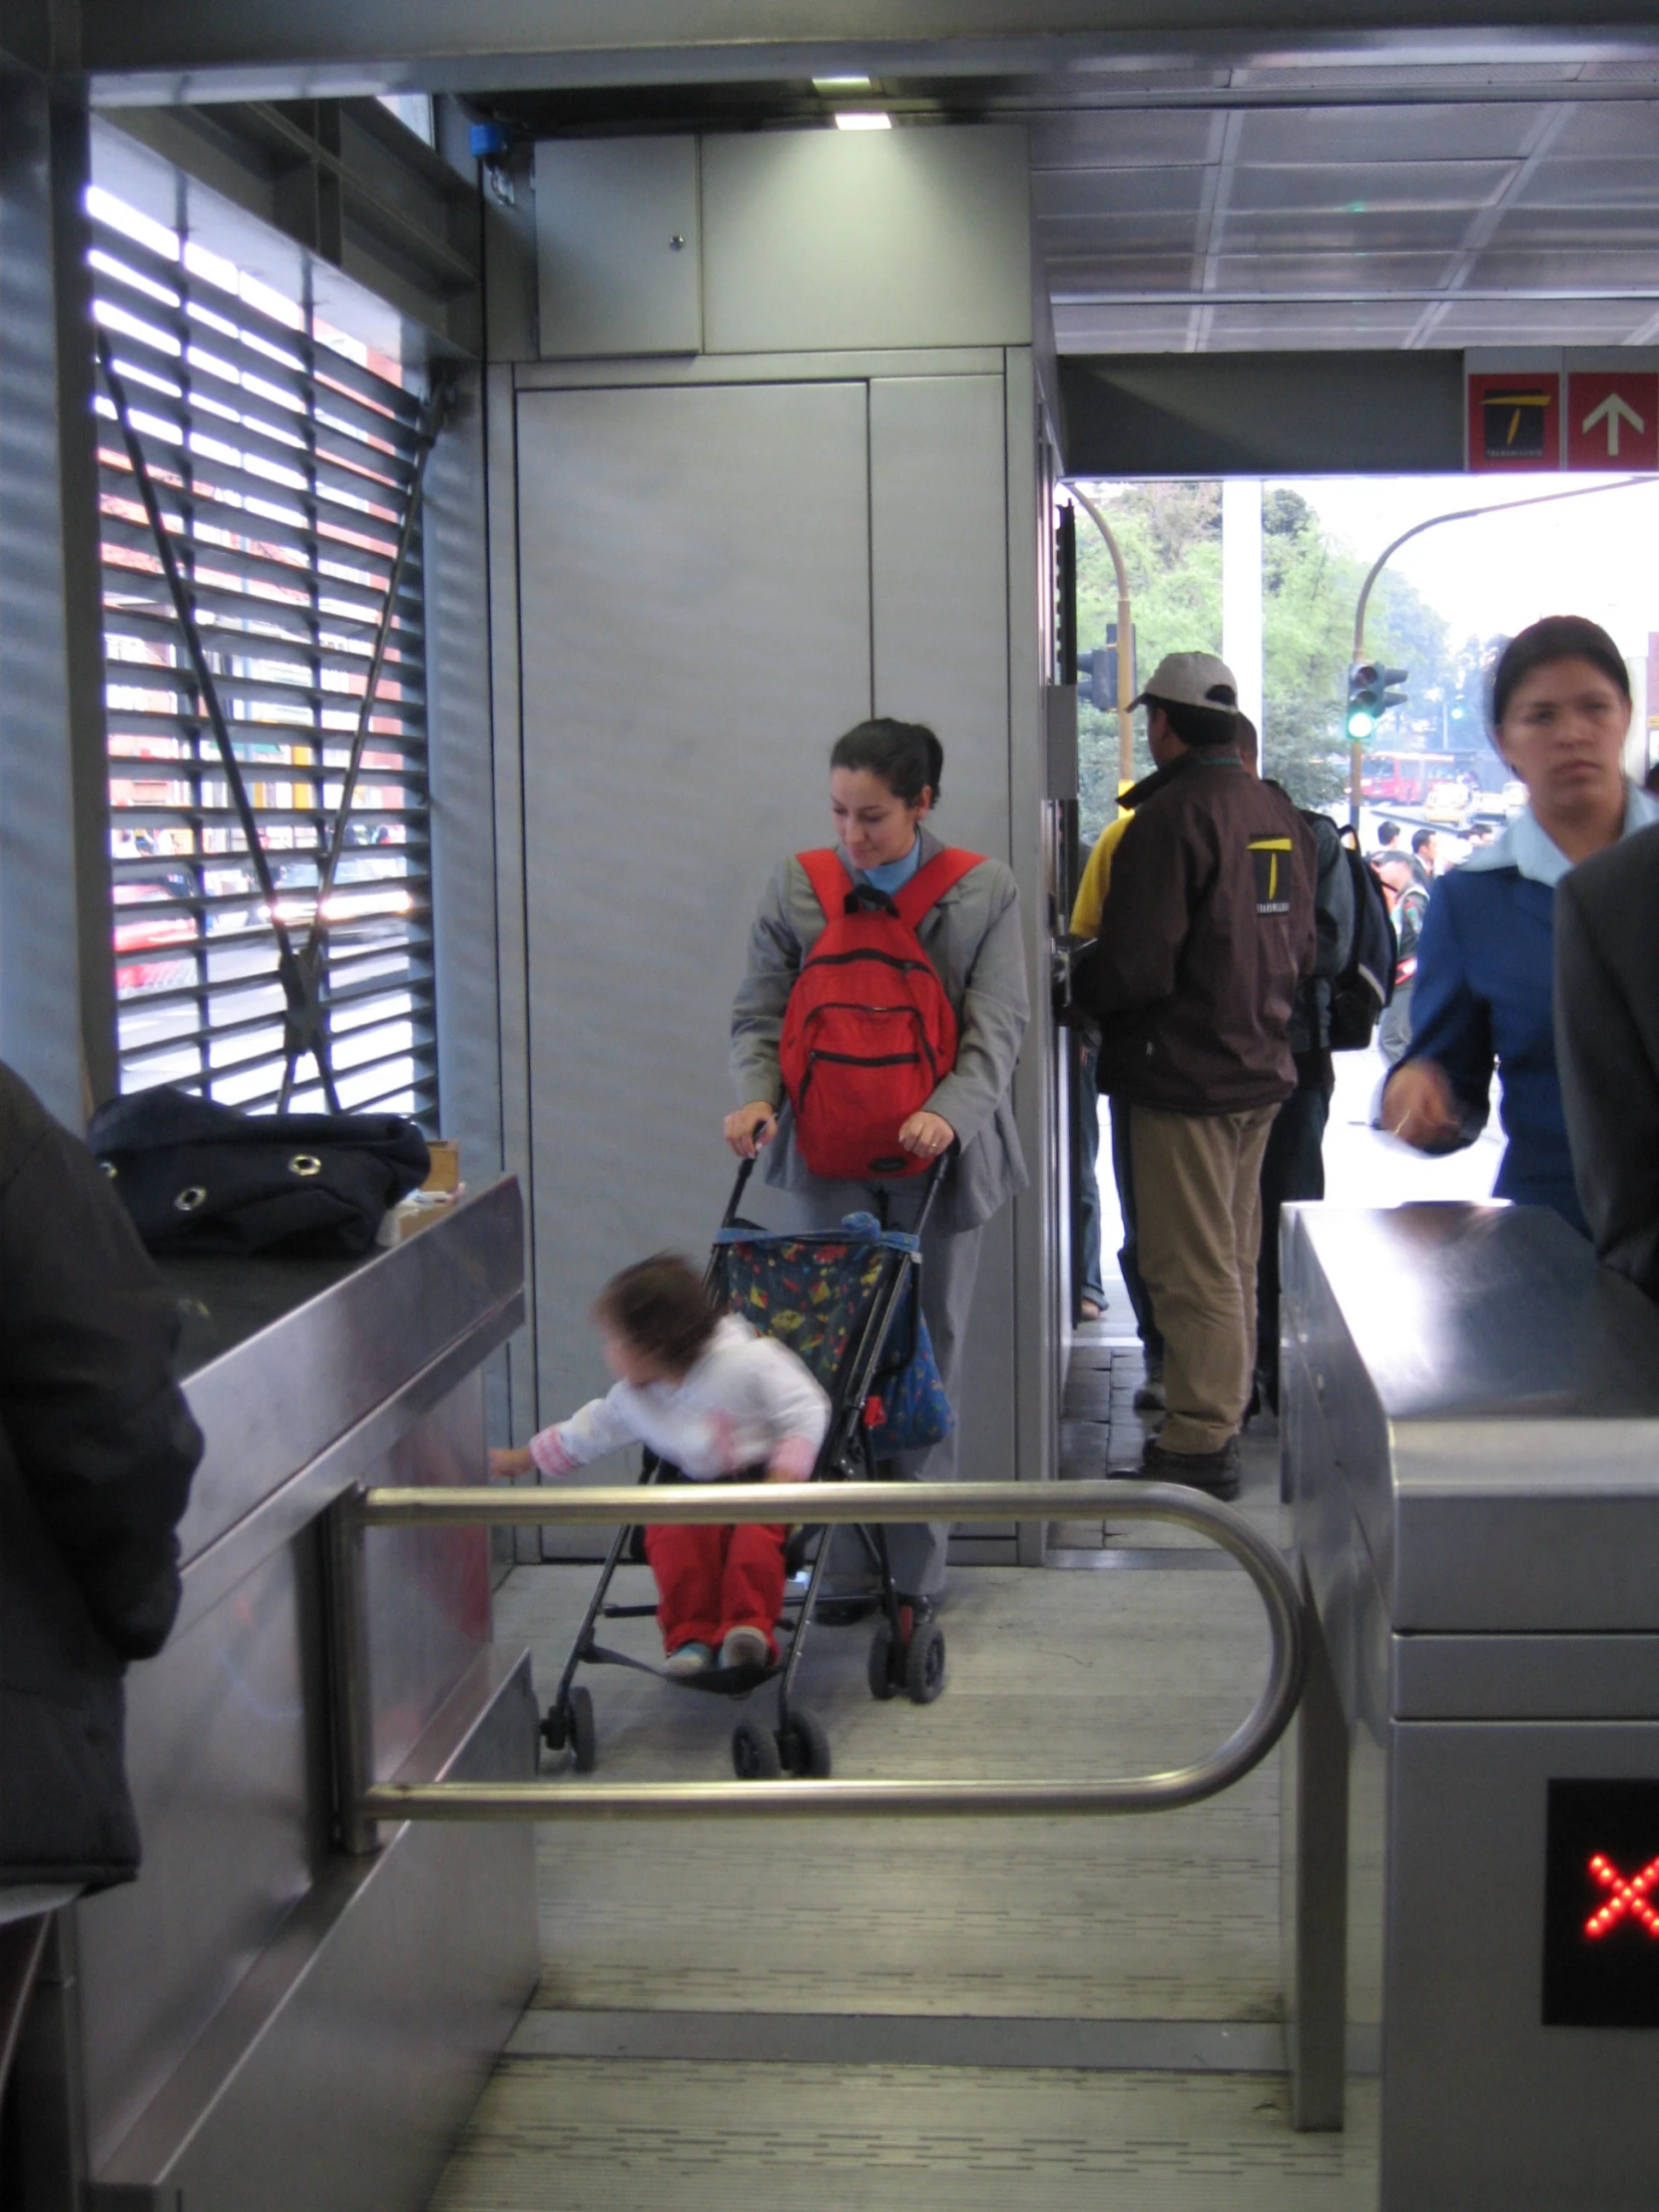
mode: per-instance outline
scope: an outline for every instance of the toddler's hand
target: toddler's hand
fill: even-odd
[[[491,1448],[488,1455],[489,1463],[488,1470],[489,1478],[494,1481],[515,1481],[533,1475],[536,1470],[528,1447]]]

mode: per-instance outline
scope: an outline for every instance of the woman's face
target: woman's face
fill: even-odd
[[[1587,659],[1571,658],[1542,665],[1521,680],[1510,698],[1498,733],[1499,749],[1542,812],[1562,815],[1589,814],[1621,804],[1623,788],[1621,755],[1631,716],[1631,704],[1606,675]]]
[[[836,833],[854,867],[862,871],[905,858],[914,844],[917,825],[931,808],[931,794],[925,787],[918,802],[901,801],[872,771],[837,768],[830,774],[831,807]]]

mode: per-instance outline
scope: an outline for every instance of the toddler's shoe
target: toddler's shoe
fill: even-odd
[[[726,1637],[720,1655],[720,1663],[724,1668],[763,1667],[769,1663],[770,1654],[767,1637],[756,1627],[743,1626],[732,1629]]]
[[[684,1644],[667,1656],[664,1669],[670,1676],[681,1677],[693,1676],[712,1669],[716,1662],[715,1648],[708,1643],[692,1641]]]

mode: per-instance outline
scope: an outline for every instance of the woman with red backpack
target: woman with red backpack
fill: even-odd
[[[858,724],[831,749],[830,782],[835,848],[787,858],[773,876],[751,934],[748,969],[734,1006],[731,1067],[741,1106],[725,1120],[726,1141],[741,1158],[766,1153],[765,1181],[793,1194],[800,1228],[834,1228],[846,1214],[866,1210],[900,1231],[918,1218],[929,1168],[944,1160],[942,1185],[922,1234],[922,1309],[944,1389],[954,1408],[984,1222],[1027,1184],[1009,1093],[1028,1015],[1026,963],[1014,876],[1003,862],[944,846],[927,826],[940,791],[943,747],[926,727],[882,718]],[[886,1534],[895,1584],[914,1618],[926,1619],[944,1585],[948,1526],[890,1525]],[[936,1482],[956,1476],[956,1434],[892,1462],[904,1476]]]

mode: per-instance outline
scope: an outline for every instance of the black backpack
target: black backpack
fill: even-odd
[[[391,1114],[246,1114],[172,1087],[158,1087],[110,1101],[93,1114],[86,1141],[123,1198],[145,1245],[156,1254],[281,1254],[356,1257],[370,1251],[385,1211],[423,1181],[430,1165],[427,1144],[414,1123]]]
[[[1354,888],[1355,926],[1348,961],[1331,983],[1330,1042],[1331,1050],[1363,1050],[1371,1045],[1380,1016],[1391,999],[1397,958],[1396,936],[1380,876],[1360,851],[1357,832],[1351,827],[1340,832]]]

